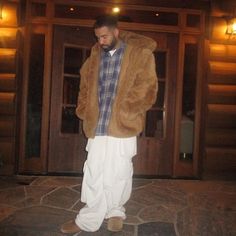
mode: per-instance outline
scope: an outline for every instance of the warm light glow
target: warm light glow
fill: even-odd
[[[120,12],[120,8],[118,7],[114,7],[112,10],[113,13],[119,13]]]
[[[211,50],[215,51],[213,52],[218,52],[225,51],[225,46],[220,44],[211,44],[210,49],[211,47]]]
[[[159,13],[154,14],[158,17],[159,15]]]
[[[0,49],[0,55],[4,57],[7,56],[14,56],[16,52],[16,49]]]
[[[210,47],[210,55],[215,55],[219,57],[223,56],[227,54],[227,47],[225,45],[217,44],[211,44]]]
[[[0,3],[0,21],[2,18],[2,11],[3,5],[4,4]]]
[[[17,30],[16,29],[6,28],[0,28],[0,34],[2,37],[3,38],[12,38],[16,37],[16,34]]]
[[[233,23],[232,27],[234,35],[236,32],[236,19]]]
[[[2,15],[2,20],[10,21],[8,20],[12,19],[9,17],[11,17],[9,13],[7,11],[3,10]]]
[[[2,4],[0,4],[0,20],[2,20],[6,19],[7,15],[5,10],[4,9]]]
[[[2,6],[2,19],[0,19],[0,22],[1,26],[5,26],[6,27],[8,26],[12,27],[17,26],[17,9],[16,5],[11,5],[6,3],[5,5],[5,2]]]
[[[1,15],[0,20],[3,21],[9,21],[11,16],[10,15],[8,11],[4,8],[2,8],[1,13]]]
[[[74,11],[74,8],[72,7],[70,7],[70,11]]]
[[[226,33],[231,35],[236,34],[236,18],[235,18],[228,20],[227,24],[227,28]]]

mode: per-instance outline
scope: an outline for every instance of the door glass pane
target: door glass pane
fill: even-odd
[[[64,52],[64,73],[67,74],[73,74],[77,75],[79,74],[79,70],[83,59],[83,51],[81,48],[77,48],[66,46]]]
[[[64,133],[79,133],[79,127],[80,127],[79,123],[79,119],[76,117],[75,112],[75,107],[63,107],[62,112],[62,119],[61,132]]]
[[[197,59],[198,45],[196,44],[185,44],[184,65],[183,91],[182,102],[182,117],[180,127],[180,160],[192,160],[193,156],[194,127],[195,109],[195,96],[196,90],[197,68],[197,63],[198,57]]]
[[[27,118],[26,141],[26,158],[40,157],[41,131],[42,109],[43,82],[44,60],[44,48],[45,36],[42,34],[32,34],[31,39],[30,57],[29,74],[28,89],[27,112]]]
[[[157,51],[159,52],[155,52],[154,54],[156,62],[156,70],[157,76],[159,80],[161,79],[165,79],[166,75],[166,58],[167,54],[166,51]]]
[[[89,55],[89,50],[85,48],[81,48],[77,46],[73,47],[73,45],[65,45],[64,50],[64,66],[63,89],[63,99],[62,103],[61,126],[61,133],[81,133],[82,131],[81,126],[81,122],[76,115],[75,111],[77,104],[77,100],[79,89],[80,80],[80,76],[79,72],[82,65],[85,60]]]
[[[146,115],[145,136],[148,137],[163,138],[164,132],[164,128],[163,115],[165,112],[165,104],[166,82],[166,78],[167,52],[165,51],[158,51],[154,53],[156,64],[156,71],[158,79],[158,87],[157,98],[155,103],[152,108],[148,111]]]
[[[62,18],[81,19],[93,19],[100,15],[105,14],[105,8],[100,7],[86,6],[71,5],[56,4],[55,7],[55,17]]]
[[[66,104],[72,105],[73,104],[75,105],[77,101],[78,92],[80,80],[79,74],[78,76],[73,76],[75,77],[69,76],[65,76],[64,78],[63,95],[63,102],[66,106]]]
[[[158,90],[156,102],[154,106],[154,107],[163,108],[164,106],[165,90],[165,82],[161,81],[158,81]]]
[[[134,22],[141,23],[153,24],[160,25],[166,25],[177,26],[178,24],[178,13],[173,12],[155,11],[139,10],[125,9],[121,12],[119,20],[122,21]]]
[[[146,135],[144,136],[149,137],[162,138],[163,136],[163,111],[151,110],[147,112],[146,120],[146,124],[145,131]]]
[[[37,16],[41,17],[46,16],[46,4],[44,3],[32,3],[31,14],[33,17],[39,17]]]

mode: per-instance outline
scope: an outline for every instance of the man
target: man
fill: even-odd
[[[94,32],[98,42],[92,48],[90,57],[86,61],[81,69],[81,80],[76,113],[79,118],[83,120],[83,128],[88,141],[86,148],[88,152],[88,156],[84,166],[84,173],[81,196],[81,201],[87,204],[80,211],[75,220],[70,221],[61,226],[62,233],[76,233],[82,230],[93,232],[99,229],[104,219],[108,219],[108,230],[113,231],[122,231],[123,221],[126,217],[124,205],[131,196],[133,168],[132,161],[132,157],[136,155],[136,138],[143,129],[144,125],[146,111],[150,108],[155,101],[157,90],[157,82],[154,57],[152,51],[155,50],[156,45],[155,41],[147,37],[133,33],[120,31],[117,27],[117,19],[113,16],[106,15],[98,17],[94,25]]]

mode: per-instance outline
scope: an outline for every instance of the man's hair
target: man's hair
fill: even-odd
[[[116,16],[112,15],[102,15],[97,17],[93,27],[94,27],[94,29],[100,28],[105,26],[111,28],[116,28],[117,26],[117,24],[118,20]]]

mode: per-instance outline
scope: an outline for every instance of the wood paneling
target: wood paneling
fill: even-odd
[[[14,117],[1,117],[0,120],[0,137],[14,137],[15,133],[15,122]]]
[[[1,91],[0,96],[0,114],[9,115],[11,115],[15,114],[15,93],[6,93],[8,92],[2,93]]]
[[[15,155],[14,157],[15,151],[15,139],[14,137],[10,138],[4,138],[0,137],[0,160],[2,165],[0,169],[0,174],[3,175],[9,175],[14,173],[15,163]]]
[[[166,172],[162,170],[162,163],[160,163],[160,159],[161,155],[164,155],[160,152],[161,148],[161,143],[158,142],[154,139],[149,138],[151,139],[139,139],[138,142],[138,151],[137,149],[138,154],[139,155],[134,158],[134,166],[135,174],[148,175],[158,175],[156,174],[162,172]],[[172,174],[167,172],[168,173],[164,175],[170,174],[168,175]],[[159,150],[158,154],[157,150]]]
[[[236,86],[234,85],[217,85],[212,84],[208,85],[208,103],[211,104],[232,104],[230,105],[236,104]]]
[[[7,48],[1,49],[0,47],[0,73],[15,73],[16,67],[16,50],[14,49],[5,49]]]
[[[15,74],[14,74],[8,73],[10,74],[0,74],[0,92],[3,91],[7,92],[14,91],[16,88],[16,83]]]
[[[14,173],[15,163],[15,155],[16,133],[16,106],[17,88],[16,84],[17,72],[17,30],[18,32],[17,23],[17,1],[13,2],[8,1],[4,1],[3,4],[2,14],[2,18],[0,21],[0,154],[1,160],[0,175],[9,175]]]
[[[234,63],[223,62],[215,61],[209,61],[208,79],[208,83],[211,84],[216,84],[229,85],[236,84],[236,62]]]
[[[15,28],[0,28],[0,48],[14,48],[12,49],[16,48],[17,41],[16,39],[17,29]]]
[[[206,136],[206,145],[210,147],[217,147],[221,146],[226,147],[236,147],[236,129],[231,129],[233,128],[228,129],[222,128],[223,129],[217,128],[211,128],[213,129],[208,129]]]
[[[236,105],[220,105],[216,104],[218,105],[208,105],[208,116],[207,127],[213,128],[211,127],[224,128],[236,128]]]
[[[206,149],[206,153],[207,157],[205,161],[205,169],[211,172],[226,171],[234,171],[236,168],[236,152],[235,148],[226,148],[218,147],[210,148],[210,147]]]
[[[212,29],[208,48],[209,64],[207,76],[208,77],[206,106],[207,110],[205,137],[205,157],[203,161],[203,177],[218,178],[236,178],[236,44],[236,38],[226,34],[226,29],[227,25],[225,16],[229,13],[220,10],[222,10],[218,5],[218,9],[214,9],[213,14],[215,15],[211,17]],[[228,2],[228,7],[231,5]]]
[[[224,61],[232,61],[236,60],[236,45],[227,45],[211,43],[209,47],[209,54],[211,58],[212,59],[216,61],[218,60],[221,61],[223,57]]]
[[[236,62],[234,63],[230,63],[223,61],[217,62],[219,61],[211,61],[209,62],[210,68],[210,72],[213,76],[216,75],[221,75],[225,76],[230,75],[235,76],[236,74]]]

